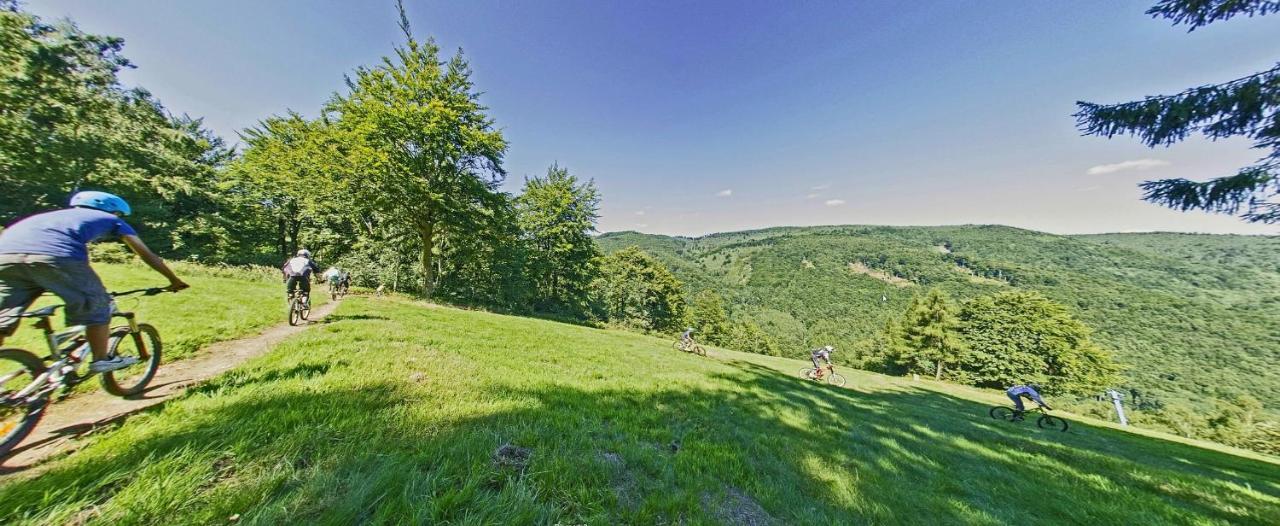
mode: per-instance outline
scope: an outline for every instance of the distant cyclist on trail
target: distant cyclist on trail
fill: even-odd
[[[695,331],[695,329],[691,327],[687,327],[680,337],[681,344],[686,347],[690,346],[694,343],[693,334]]]
[[[318,273],[320,269],[319,265],[312,259],[310,251],[306,249],[299,249],[295,257],[286,261],[282,268],[286,283],[287,297],[292,297],[295,290],[300,288],[304,298],[304,302],[309,303],[310,285],[310,280],[312,273]]]
[[[1010,388],[1006,392],[1007,396],[1013,401],[1015,408],[1015,418],[1020,419],[1025,411],[1025,407],[1021,398],[1024,396],[1036,402],[1041,407],[1052,410],[1052,408],[1043,400],[1038,392],[1038,387],[1035,383],[1025,385],[1016,385]]]
[[[329,268],[323,275],[324,279],[325,279],[329,290],[333,291],[338,289],[339,282],[341,277],[344,273],[342,270],[335,266]]]
[[[13,333],[20,320],[18,316],[46,291],[52,292],[64,300],[67,325],[86,325],[85,332],[94,360],[90,367],[93,372],[109,372],[133,365],[138,359],[131,357],[107,358],[109,339],[109,324],[113,310],[113,300],[90,265],[87,245],[98,240],[119,238],[149,266],[169,280],[168,290],[178,291],[189,287],[156,255],[141,240],[134,229],[119,217],[131,214],[131,208],[124,199],[106,192],[84,191],[71,196],[70,208],[31,215],[13,224],[0,233],[0,342]]]
[[[814,379],[821,379],[824,373],[824,369],[819,362],[821,359],[829,368],[832,364],[830,354],[836,350],[833,346],[829,345],[811,351],[811,361],[814,367]]]

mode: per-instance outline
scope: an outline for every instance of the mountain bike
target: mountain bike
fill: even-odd
[[[290,296],[288,310],[288,321],[290,325],[296,325],[308,319],[311,309],[309,295],[304,293],[300,290],[295,290]]]
[[[683,352],[687,352],[701,356],[706,356],[706,352],[703,347],[691,341],[686,342],[682,340],[678,340],[673,343],[673,348]]]
[[[341,298],[346,292],[345,288],[340,284],[332,284],[329,289],[331,297],[335,301]]]
[[[0,459],[6,455],[31,432],[42,417],[55,391],[62,390],[58,400],[65,398],[75,386],[95,375],[86,365],[90,350],[85,334],[86,327],[82,325],[71,326],[59,332],[54,331],[50,319],[62,305],[54,305],[23,313],[18,317],[35,319],[34,327],[43,332],[50,354],[42,358],[25,350],[13,348],[0,349]],[[111,327],[109,334],[108,358],[122,356],[136,359],[136,363],[122,369],[101,373],[101,384],[106,391],[116,396],[127,397],[141,393],[155,376],[161,360],[162,344],[157,330],[151,325],[138,322],[135,313],[116,311],[113,305],[112,318],[122,318],[126,324]],[[163,288],[150,288],[111,293],[113,299],[138,294],[150,296],[169,291]]]
[[[1037,426],[1042,429],[1057,430],[1063,432],[1067,431],[1069,426],[1068,422],[1062,418],[1047,414],[1048,410],[1042,407],[1025,410],[1020,413],[1014,408],[1005,406],[994,406],[989,411],[989,415],[993,418],[1013,422],[1021,421],[1025,419],[1026,413],[1035,412],[1041,413],[1041,415],[1036,421]]]
[[[829,384],[841,387],[846,384],[846,378],[839,374],[835,373],[832,365],[826,366],[827,372],[822,374],[820,378],[818,375],[820,369],[812,367],[802,368],[800,371],[800,376],[805,379],[813,381],[824,381]]]

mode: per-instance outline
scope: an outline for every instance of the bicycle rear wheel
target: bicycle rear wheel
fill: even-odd
[[[1008,421],[1013,421],[1015,411],[1012,408],[1004,406],[994,406],[989,411],[989,415],[993,418]]]
[[[2,349],[0,353],[0,458],[7,456],[20,442],[28,436],[42,417],[47,403],[47,393],[34,400],[29,398],[21,399],[15,396],[18,392],[31,385],[46,369],[44,363],[33,354],[19,349]]]
[[[811,367],[807,368],[802,368],[799,373],[800,377],[807,380],[813,380],[816,369]]]
[[[139,362],[129,367],[101,374],[101,382],[105,390],[114,395],[124,397],[141,393],[155,376],[161,361],[162,344],[157,330],[149,324],[139,324],[137,333],[132,332],[128,326],[117,327],[112,330],[110,338],[109,356],[135,357]]]
[[[1037,426],[1043,429],[1055,430],[1063,432],[1067,431],[1069,426],[1066,420],[1050,415],[1042,415],[1037,421]]]

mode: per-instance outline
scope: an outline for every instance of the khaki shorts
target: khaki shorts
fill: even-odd
[[[0,337],[12,335],[20,320],[18,316],[46,291],[54,293],[66,303],[65,312],[67,325],[93,325],[104,324],[110,322],[112,300],[102,283],[87,261],[32,254],[0,254]]]

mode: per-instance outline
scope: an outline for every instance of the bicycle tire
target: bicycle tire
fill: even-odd
[[[30,434],[43,416],[48,400],[47,395],[29,402],[11,406],[7,404],[0,406],[0,458],[4,458],[24,439]],[[44,363],[32,353],[19,349],[2,349],[0,353],[0,378],[5,378],[0,384],[0,399],[7,399],[10,394],[27,386],[46,370]],[[9,377],[12,372],[20,372],[17,376]]]
[[[674,349],[678,351],[685,352],[685,351],[684,347],[680,341],[675,341],[672,346],[673,348]]]
[[[1008,421],[1012,421],[1014,413],[1014,409],[1006,406],[994,406],[989,411],[989,416],[996,419]]]
[[[111,394],[122,397],[132,396],[144,391],[157,372],[161,361],[162,343],[157,330],[149,324],[138,324],[138,332],[132,332],[128,326],[117,327],[112,329],[110,337],[109,356],[132,356],[138,358],[139,363],[120,370],[103,373],[101,377],[101,383],[104,389]],[[128,371],[132,371],[139,366],[144,367],[134,376],[123,376]]]
[[[809,380],[813,380],[812,373],[817,369],[810,367],[808,368],[804,368],[800,369],[799,375],[802,379]]]
[[[828,384],[834,385],[838,387],[842,387],[846,385],[846,378],[838,373],[829,372],[826,376]]]
[[[1063,432],[1067,431],[1069,427],[1068,422],[1064,419],[1050,415],[1042,415],[1037,421],[1037,426],[1043,429],[1056,430]]]
[[[705,357],[707,354],[706,350],[702,346],[695,344],[692,348],[692,353],[696,355]]]
[[[295,298],[290,300],[288,308],[288,321],[290,326],[296,326],[301,320],[301,311],[298,304],[298,300]]]
[[[301,320],[308,320],[309,316],[311,312],[310,304],[310,300],[309,296],[302,303],[300,312]]]

